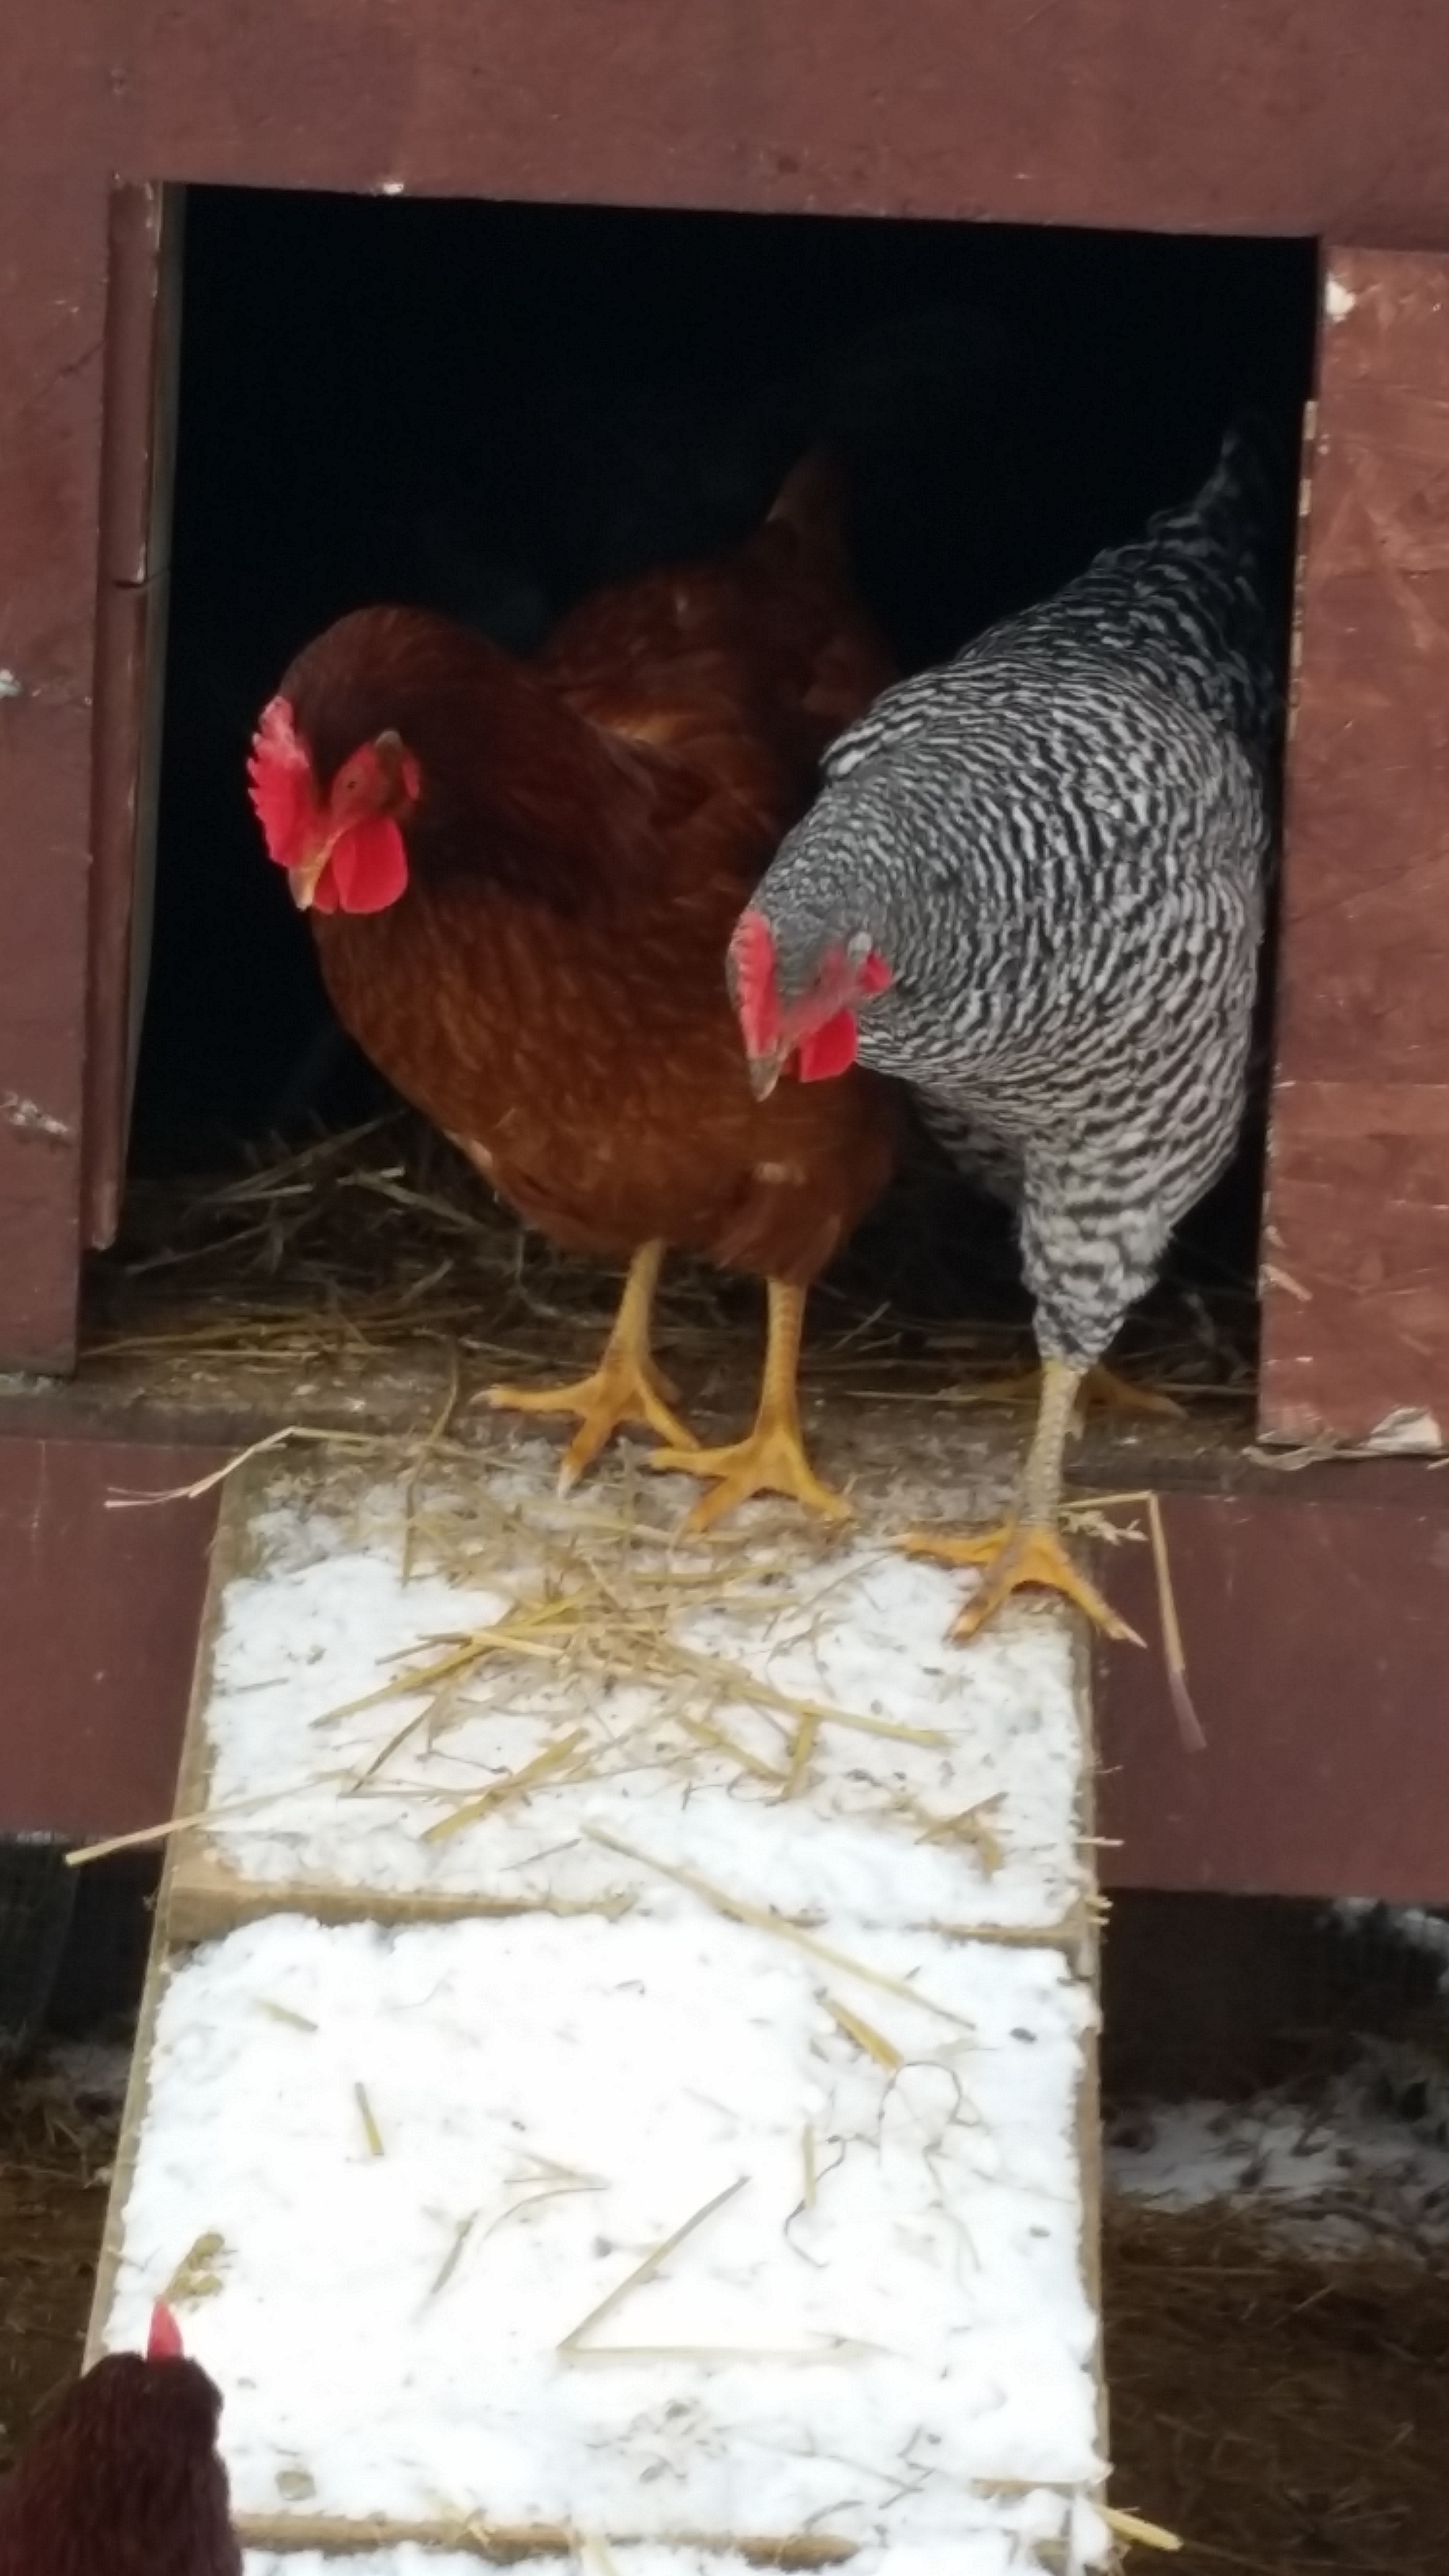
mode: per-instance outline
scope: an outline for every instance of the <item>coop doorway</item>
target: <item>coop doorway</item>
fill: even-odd
[[[506,1349],[543,1314],[581,1310],[591,1331],[613,1292],[520,1235],[453,1155],[398,1104],[331,1019],[305,926],[264,858],[244,792],[247,742],[258,711],[298,646],[347,609],[390,598],[441,609],[523,655],[587,592],[742,537],[801,452],[823,440],[848,467],[857,577],[902,669],[939,661],[995,618],[1041,596],[1201,478],[1229,418],[1250,406],[1294,434],[1312,375],[1317,264],[1314,245],[978,225],[361,198],[197,188],[170,200],[181,250],[168,636],[154,723],[154,833],[144,827],[130,970],[134,1031],[118,1242],[91,1264],[85,1342],[169,1368],[185,1346],[303,1380],[334,1361],[400,1362],[419,1340],[462,1333]],[[818,1303],[827,1333],[849,1334],[884,1309],[888,1333],[943,1332],[967,1370],[993,1368],[1024,1321],[1008,1227],[920,1150]],[[1185,1233],[1152,1359],[1251,1392],[1261,1127],[1253,1125],[1236,1169]],[[710,1317],[752,1314],[752,1289],[700,1283]]]

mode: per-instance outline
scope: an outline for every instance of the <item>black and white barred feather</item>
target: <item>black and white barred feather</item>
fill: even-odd
[[[1197,499],[1154,520],[1141,540],[1106,552],[1059,594],[986,632],[948,665],[894,687],[831,748],[818,803],[783,844],[754,901],[775,936],[779,990],[787,1003],[808,991],[825,951],[862,934],[893,970],[891,987],[860,1010],[860,1060],[911,1085],[927,1123],[961,1162],[1018,1198],[1025,1269],[1044,1353],[1084,1366],[1100,1355],[1155,1276],[1171,1230],[1229,1160],[1242,1117],[1271,834],[1271,776],[1281,708],[1270,558],[1276,533],[1264,471],[1248,440],[1234,432]]]

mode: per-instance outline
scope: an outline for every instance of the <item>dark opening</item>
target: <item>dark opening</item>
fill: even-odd
[[[188,198],[174,560],[154,945],[132,1143],[132,1176],[217,1172],[249,1141],[357,1121],[387,1098],[381,1083],[333,1029],[304,926],[263,854],[245,799],[244,762],[253,720],[296,647],[345,609],[389,596],[440,607],[523,652],[592,587],[741,536],[805,446],[827,437],[854,477],[856,557],[864,593],[906,668],[944,657],[990,620],[1048,590],[1202,477],[1232,413],[1250,403],[1294,428],[1311,376],[1316,271],[1313,245],[930,224],[383,201],[197,189]],[[1183,1276],[1250,1281],[1258,1194],[1254,1134],[1236,1172],[1187,1231]],[[989,1223],[965,1227],[925,1304],[970,1312],[981,1245],[1011,1268]]]

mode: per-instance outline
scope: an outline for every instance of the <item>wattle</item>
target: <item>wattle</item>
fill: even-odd
[[[406,853],[401,828],[391,819],[377,818],[359,823],[339,838],[312,898],[316,909],[360,914],[383,911],[400,897],[409,881]]]
[[[858,1032],[855,1018],[850,1010],[842,1009],[823,1023],[799,1044],[795,1069],[801,1081],[819,1081],[840,1075],[855,1063],[858,1046]]]

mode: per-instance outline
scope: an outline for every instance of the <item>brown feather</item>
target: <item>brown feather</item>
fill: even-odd
[[[376,915],[313,915],[324,975],[340,1019],[401,1092],[454,1138],[525,1218],[571,1249],[620,1258],[657,1239],[731,1267],[804,1284],[822,1268],[889,1176],[897,1121],[892,1095],[864,1073],[808,1087],[786,1079],[765,1103],[754,1100],[725,983],[724,958],[733,924],[785,831],[807,805],[824,743],[890,679],[889,662],[851,592],[822,470],[806,462],[756,535],[720,562],[654,574],[583,602],[531,664],[521,666],[448,620],[406,610],[360,611],[308,647],[281,684],[322,786],[359,744],[394,729],[421,765],[422,800],[405,825],[411,882],[400,901]]]

